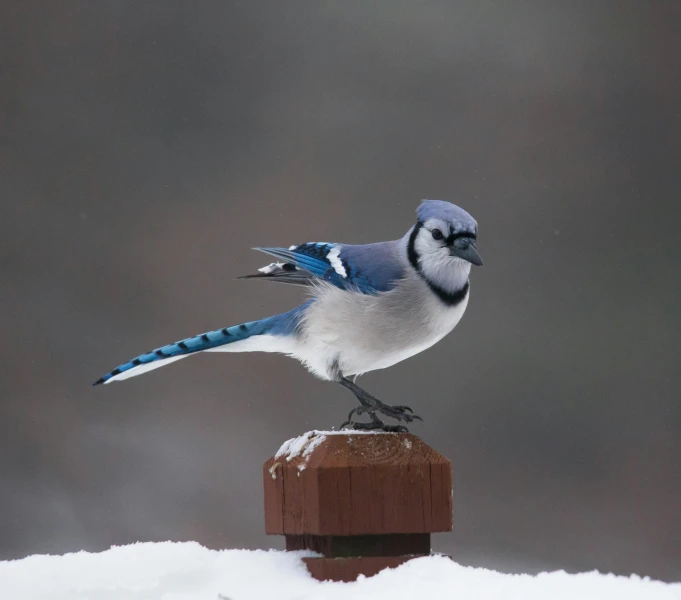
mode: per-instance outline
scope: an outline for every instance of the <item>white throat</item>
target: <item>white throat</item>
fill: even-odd
[[[418,256],[418,260],[422,276],[429,282],[450,293],[459,291],[465,286],[469,278],[471,263],[451,255],[447,248],[433,249],[431,244],[421,235],[417,235],[414,246]]]

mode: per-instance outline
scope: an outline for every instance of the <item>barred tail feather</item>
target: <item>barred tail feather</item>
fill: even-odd
[[[111,372],[96,381],[93,385],[107,384],[113,381],[121,381],[153,370],[167,365],[188,356],[188,354],[183,354],[163,359],[157,358],[153,358],[147,363],[142,363],[141,359],[152,353],[148,353],[139,356],[134,360],[119,366]],[[138,365],[137,361],[140,361]]]
[[[130,378],[164,366],[193,354],[206,351],[231,351],[238,352],[253,351],[288,352],[292,349],[300,317],[307,304],[305,304],[285,313],[264,319],[208,332],[172,343],[142,354],[118,367],[98,380],[93,385],[105,384]]]

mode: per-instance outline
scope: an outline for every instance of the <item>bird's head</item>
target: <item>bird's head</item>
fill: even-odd
[[[477,224],[470,214],[459,207],[448,202],[437,200],[424,200],[417,210],[418,221],[412,233],[413,237],[412,247],[420,263],[424,268],[428,264],[442,268],[464,263],[468,269],[471,265],[482,266],[483,262],[477,250],[476,244],[477,232]]]

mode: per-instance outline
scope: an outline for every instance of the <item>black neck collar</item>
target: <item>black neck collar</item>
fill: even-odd
[[[467,296],[469,289],[469,281],[467,281],[461,289],[453,292],[449,292],[431,281],[423,274],[419,261],[419,256],[415,246],[415,241],[418,234],[423,225],[422,221],[418,221],[411,232],[408,243],[407,254],[409,262],[415,270],[424,280],[435,295],[445,304],[452,307],[458,305]]]

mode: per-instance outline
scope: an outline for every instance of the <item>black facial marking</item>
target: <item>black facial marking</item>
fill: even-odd
[[[469,238],[475,240],[477,234],[465,231],[461,231],[457,233],[451,233],[446,239],[447,246],[451,246],[454,242],[456,240],[464,237]]]
[[[428,280],[423,274],[419,262],[419,255],[415,248],[415,241],[419,231],[424,226],[419,220],[410,235],[407,250],[408,259],[411,265],[426,282],[429,287],[442,302],[451,307],[458,305],[467,295],[469,288],[469,281],[460,289],[454,292],[449,292]],[[456,238],[465,236],[472,237],[470,233],[462,232],[457,234],[450,234],[447,239],[448,243],[452,235]]]
[[[423,222],[418,221],[414,227],[409,239],[408,244],[407,252],[409,261],[413,268],[418,272],[420,272],[420,267],[418,261],[419,257],[417,252],[415,248],[415,241],[419,231],[423,226]]]
[[[449,292],[436,285],[429,281],[427,281],[429,287],[438,297],[444,303],[452,307],[458,305],[467,295],[469,288],[469,282],[466,282],[463,287],[455,292]]]

